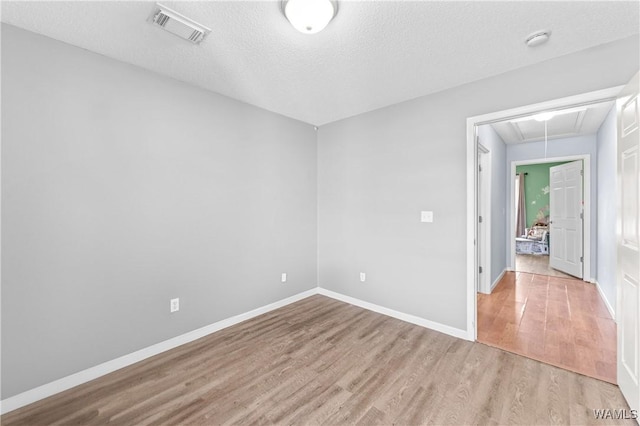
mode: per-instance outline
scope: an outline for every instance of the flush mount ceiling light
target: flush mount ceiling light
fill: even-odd
[[[534,116],[533,117],[534,120],[540,122],[545,122],[553,118],[556,114],[555,114],[552,112],[544,112],[546,113],[541,113]]]
[[[525,42],[529,47],[534,47],[542,44],[548,41],[549,37],[550,37],[551,31],[547,30],[541,30],[530,34],[526,39]]]
[[[510,122],[515,123],[532,120],[535,120],[539,122],[547,121],[551,119],[556,116],[561,115],[572,113],[577,113],[584,112],[588,108],[580,106],[581,107],[575,107],[562,109],[558,110],[541,112],[534,115],[529,115],[509,120]]]
[[[303,33],[308,34],[318,33],[324,29],[337,13],[337,2],[330,0],[282,0],[282,6],[284,14],[294,28]]]
[[[157,4],[151,19],[152,23],[177,36],[196,44],[200,43],[212,31],[207,27],[196,22],[160,4]]]
[[[557,116],[572,113],[580,113],[586,111],[586,107],[574,107],[572,108],[567,108],[559,110],[554,110],[541,112],[531,116],[527,116],[515,119],[509,121],[512,123],[516,123],[524,121],[533,120],[540,122],[544,122],[544,158],[547,159],[548,143],[548,121]]]

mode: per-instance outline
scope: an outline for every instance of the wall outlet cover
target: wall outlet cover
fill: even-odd
[[[170,300],[170,311],[171,313],[179,311],[179,298],[175,298]]]

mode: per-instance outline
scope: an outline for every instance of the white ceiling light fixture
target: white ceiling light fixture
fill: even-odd
[[[282,0],[282,6],[284,14],[294,28],[303,33],[308,34],[314,34],[322,31],[335,16],[337,13],[337,1],[333,0]]]
[[[552,31],[546,30],[541,30],[530,34],[526,39],[525,42],[529,47],[534,47],[542,44],[548,41]]]
[[[161,4],[157,4],[151,19],[152,23],[173,34],[181,38],[196,44],[201,43],[211,31],[209,28],[190,19]]]
[[[578,107],[580,108],[570,108],[563,110],[553,111],[549,111],[537,114],[533,116],[533,119],[539,122],[544,122],[544,158],[547,159],[548,145],[548,122],[554,117],[558,115],[566,114],[570,112],[583,112],[586,108]]]
[[[539,122],[545,122],[553,118],[556,114],[553,112],[544,112],[546,113],[541,113],[534,116],[533,115],[533,119]]]
[[[567,108],[558,110],[541,112],[534,115],[529,115],[509,120],[510,122],[515,123],[532,120],[535,120],[541,122],[549,120],[556,116],[566,114],[586,111],[586,107],[574,107],[572,108]]]

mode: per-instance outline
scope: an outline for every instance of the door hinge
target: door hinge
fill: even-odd
[[[585,218],[583,216],[583,212],[581,212],[580,215],[580,219],[581,219]]]
[[[583,256],[580,257],[580,261],[582,264],[583,260]]]
[[[482,216],[479,216],[479,223],[482,223],[483,221],[483,220]]]
[[[483,271],[483,269],[480,265],[479,269],[479,273],[482,273]]]
[[[478,165],[478,171],[481,172],[482,172],[482,166],[480,165]]]

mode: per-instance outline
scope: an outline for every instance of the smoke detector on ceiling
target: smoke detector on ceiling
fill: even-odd
[[[540,30],[530,34],[526,39],[525,42],[529,47],[534,47],[543,44],[548,41],[551,34],[551,30]]]
[[[157,3],[151,19],[152,23],[173,34],[181,38],[189,41],[195,44],[200,44],[211,31],[209,28],[190,19],[167,7]]]

